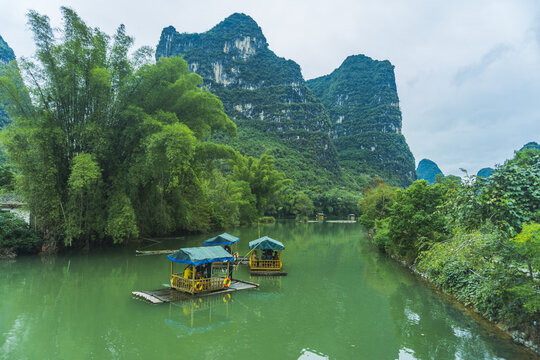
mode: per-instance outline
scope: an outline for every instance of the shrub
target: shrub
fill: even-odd
[[[32,230],[28,224],[18,216],[12,213],[0,213],[0,248],[9,252],[24,253],[35,253],[39,251],[40,240],[36,233]]]

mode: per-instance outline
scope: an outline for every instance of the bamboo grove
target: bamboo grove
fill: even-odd
[[[288,182],[281,173],[274,169],[274,159],[266,154],[258,158],[246,158],[229,146],[217,144],[210,140],[214,134],[236,137],[236,126],[227,116],[219,99],[203,87],[199,75],[190,72],[187,63],[181,58],[166,58],[152,64],[150,48],[142,48],[132,52],[133,40],[121,25],[112,38],[98,29],[87,26],[73,10],[62,7],[63,27],[59,30],[53,30],[47,16],[31,11],[27,14],[37,50],[34,58],[13,62],[4,70],[0,79],[0,99],[13,122],[2,131],[2,149],[15,172],[17,186],[31,213],[32,226],[43,236],[45,249],[54,250],[58,245],[84,246],[104,242],[121,242],[134,237],[170,234],[181,231],[201,231],[253,221],[276,201],[277,195]],[[26,85],[20,81],[19,68]]]

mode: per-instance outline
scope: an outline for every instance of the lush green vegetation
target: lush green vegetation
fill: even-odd
[[[264,153],[260,158],[245,157],[229,146],[210,141],[213,135],[236,136],[236,126],[225,114],[221,101],[214,95],[201,87],[203,79],[190,71],[186,62],[180,58],[165,58],[150,65],[150,50],[143,47],[128,57],[133,40],[121,25],[112,39],[98,29],[89,27],[70,8],[62,8],[64,26],[59,35],[51,28],[48,17],[32,11],[28,14],[30,28],[33,32],[37,49],[35,62],[22,61],[19,65],[30,80],[27,91],[12,72],[0,77],[1,100],[8,104],[6,110],[13,122],[2,132],[2,143],[17,174],[17,185],[32,215],[33,225],[43,237],[46,248],[55,249],[57,245],[84,246],[105,242],[120,243],[133,237],[170,234],[182,231],[203,231],[255,220],[267,210],[288,182],[282,172],[276,171],[273,156]],[[2,177],[8,179],[11,173],[3,170]]]
[[[0,63],[6,64],[15,59],[15,55],[13,51],[0,35]]]
[[[516,153],[515,157],[494,171],[488,179],[472,176],[462,181],[451,178],[439,178],[435,184],[430,185],[424,180],[418,180],[406,189],[394,189],[380,182],[368,189],[360,203],[363,213],[360,221],[373,229],[373,240],[377,246],[392,255],[414,264],[436,284],[462,302],[473,307],[480,313],[492,320],[528,332],[533,342],[540,343],[540,333],[532,322],[540,318],[540,207],[540,149],[527,148]]]
[[[0,213],[0,257],[12,255],[16,253],[34,253],[39,250],[40,240],[37,235],[24,220],[17,215],[12,213]]]
[[[8,65],[11,61],[15,60],[15,56],[13,51],[0,35],[0,75],[5,72]],[[4,104],[0,103],[0,128],[2,128],[5,124],[9,122],[9,120],[2,108]]]
[[[390,184],[397,186],[407,186],[416,179],[414,158],[401,132],[401,114],[394,76],[394,68],[389,61],[377,61],[363,55],[356,55],[347,57],[340,67],[330,74],[305,82],[315,95],[321,99],[333,124],[334,143],[338,152],[340,164],[345,172],[349,172],[356,177],[361,176],[380,177]]]
[[[261,29],[253,19],[243,14],[233,14],[207,32],[196,34],[178,33],[172,26],[163,30],[156,52],[156,58],[182,55],[196,73],[203,77],[205,85],[224,102],[225,111],[238,126],[238,138],[219,137],[214,140],[234,147],[244,155],[259,156],[267,150],[277,158],[276,166],[295,182],[294,189],[299,190],[321,183],[329,185],[342,185],[343,179],[337,160],[337,153],[328,135],[331,125],[322,103],[305,86],[299,66],[295,62],[278,57],[269,48]]]
[[[397,165],[411,161],[410,152],[402,152],[406,144],[401,133],[381,134],[385,125],[365,123],[356,119],[364,133],[341,137],[342,149],[337,149],[329,135],[332,126],[325,108],[321,102],[305,84],[299,67],[295,62],[278,57],[269,48],[261,29],[253,19],[243,14],[233,14],[207,32],[196,34],[179,33],[172,27],[164,28],[156,53],[156,59],[169,56],[181,55],[191,64],[192,70],[201,75],[206,86],[223,101],[225,111],[238,126],[238,138],[217,136],[212,139],[222,144],[230,145],[243,154],[257,157],[265,153],[272,155],[276,160],[276,168],[295,181],[288,188],[282,203],[273,210],[272,215],[280,217],[310,217],[312,213],[306,214],[295,207],[296,196],[307,196],[313,204],[313,211],[323,211],[328,215],[343,218],[348,214],[356,212],[361,189],[366,186],[375,174],[384,178],[395,178],[396,168],[388,163]],[[373,119],[391,110],[393,125],[401,127],[400,111],[396,107],[374,106],[370,108]],[[374,76],[386,82],[386,76],[393,78],[393,69],[388,73],[386,68],[389,63],[383,61],[382,66],[368,71],[369,77]],[[386,85],[375,90],[386,94],[385,101],[397,102],[396,90]],[[368,98],[374,90],[371,83],[359,90]],[[358,139],[367,144],[380,144],[374,151],[368,145],[361,149],[357,145]],[[349,90],[356,92],[354,84]],[[366,157],[374,161],[365,162]],[[359,109],[351,109],[351,114]],[[385,162],[377,160],[384,158]]]

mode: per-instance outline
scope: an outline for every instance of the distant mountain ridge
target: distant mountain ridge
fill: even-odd
[[[298,63],[277,56],[269,48],[261,29],[252,18],[244,14],[233,14],[207,32],[195,34],[178,33],[172,25],[163,29],[156,52],[156,58],[182,55],[192,71],[202,76],[205,86],[222,100],[226,112],[238,127],[238,139],[223,139],[247,155],[259,155],[265,150],[276,157],[278,165],[301,186],[328,185],[360,189],[372,178],[379,177],[394,185],[407,186],[415,179],[414,159],[401,132],[401,114],[398,103],[393,67],[388,61],[378,62],[362,55],[349,57],[339,69],[327,76],[329,80],[341,84],[342,108],[327,99],[336,95],[320,93],[317,79],[305,82]],[[347,72],[355,75],[348,84],[343,77],[333,75]],[[347,109],[340,124],[339,119],[341,109]]]
[[[539,144],[535,142],[530,142],[526,144],[518,151],[521,151],[525,149],[536,149],[540,150],[540,144]]]
[[[233,14],[207,32],[198,34],[179,34],[172,25],[163,30],[156,52],[156,58],[182,55],[189,65],[190,69],[203,77],[205,86],[220,98],[224,104],[226,113],[237,123],[239,136],[236,140],[227,140],[244,153],[257,156],[267,150],[285,165],[285,170],[297,169],[295,180],[303,183],[316,182],[322,177],[323,183],[341,177],[336,150],[329,136],[331,125],[322,104],[305,85],[299,66],[295,62],[278,57],[270,50],[261,29],[251,17],[243,14]],[[313,177],[314,173],[307,168],[317,171],[319,179]]]
[[[9,63],[10,61],[15,60],[15,56],[14,52],[0,35],[0,65]]]
[[[422,159],[419,163],[416,172],[419,180],[426,180],[429,184],[434,184],[438,175],[444,176],[443,172],[442,172],[438,166],[434,161],[427,159]]]
[[[486,178],[490,177],[494,169],[490,167],[485,167],[487,168],[483,168],[478,171],[476,176],[478,177],[482,177]]]
[[[431,183],[434,183],[438,174],[444,175],[436,163],[428,159],[422,159],[420,162],[416,171],[417,173],[418,179],[424,179]],[[486,167],[479,170],[476,175],[478,177],[489,178],[495,169],[490,167]],[[535,149],[540,151],[540,144],[533,142],[529,142],[516,151],[516,153],[528,149]],[[448,175],[450,176],[459,177],[452,175]]]
[[[15,60],[15,56],[14,52],[0,35],[0,76],[3,67],[13,60]],[[0,129],[8,123],[10,122],[8,117],[2,108],[4,104],[0,104]]]
[[[378,61],[364,55],[354,55],[346,58],[339,68],[335,69],[331,74],[307,81],[307,85],[322,101],[333,124],[332,137],[336,145],[342,167],[352,171],[355,176],[367,173],[381,177],[395,185],[406,186],[416,179],[415,160],[401,132],[402,120],[394,73],[394,67],[388,60]]]

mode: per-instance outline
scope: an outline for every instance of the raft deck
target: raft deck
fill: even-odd
[[[173,302],[190,299],[228,293],[236,291],[247,290],[255,288],[259,286],[259,284],[242,280],[236,280],[232,280],[231,285],[226,289],[211,292],[207,292],[193,295],[170,288],[165,288],[149,291],[133,291],[132,296],[149,302],[153,304],[157,304]]]
[[[257,276],[287,276],[288,273],[287,272],[275,271],[250,271],[250,275]]]

